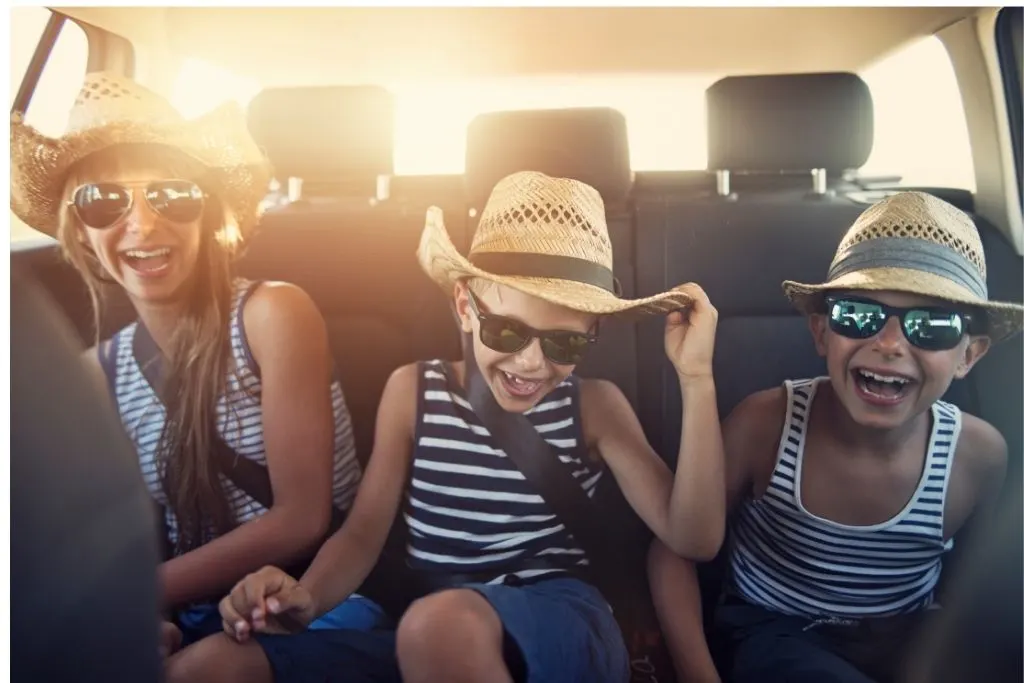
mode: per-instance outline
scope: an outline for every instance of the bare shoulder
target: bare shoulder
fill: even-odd
[[[246,302],[243,316],[248,331],[250,325],[260,327],[269,324],[277,325],[283,322],[293,322],[314,319],[322,322],[322,317],[318,308],[310,296],[301,288],[290,283],[274,281],[269,281],[258,284]]]
[[[317,349],[327,350],[326,326],[319,309],[310,296],[300,287],[284,282],[265,282],[258,285],[246,301],[242,316],[246,336],[257,362],[265,349],[286,345],[291,349],[304,352],[312,352]]]
[[[420,369],[416,362],[396,368],[391,374],[385,384],[377,412],[377,422],[378,440],[382,433],[390,431],[410,437],[415,426],[420,376]]]
[[[784,387],[776,387],[751,394],[741,401],[729,414],[723,422],[723,428],[727,438],[731,435],[744,441],[754,441],[761,443],[768,441],[777,442],[782,432],[787,406],[787,395]]]
[[[779,443],[784,425],[787,406],[787,394],[783,386],[753,393],[740,402],[725,419],[722,425],[728,475],[730,503],[734,503],[739,495],[759,495],[765,489],[775,467]]]
[[[628,401],[620,388],[614,383],[608,380],[600,379],[585,378],[580,380],[580,391],[581,409],[587,409],[593,406],[601,406],[606,407],[612,404],[622,404],[629,406]]]
[[[962,413],[962,422],[960,435],[956,449],[954,463],[967,473],[977,487],[1000,486],[1007,467],[1008,451],[1005,439],[996,428],[984,420],[968,413]]]
[[[399,367],[392,372],[387,381],[386,386],[386,390],[414,395],[418,388],[420,371],[418,363],[411,363]]]
[[[611,430],[620,430],[625,426],[639,428],[639,422],[631,405],[622,390],[614,383],[608,380],[587,378],[580,381],[580,414],[588,443],[593,444]]]

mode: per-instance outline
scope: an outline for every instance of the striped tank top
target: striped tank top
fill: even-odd
[[[813,619],[855,619],[907,613],[930,606],[941,570],[943,554],[952,548],[952,540],[943,541],[943,511],[950,469],[962,419],[958,407],[939,401],[932,406],[932,427],[923,472],[913,496],[900,512],[885,522],[868,526],[849,526],[818,517],[806,511],[799,496],[807,420],[816,389],[828,378],[785,382],[788,406],[775,468],[763,497],[742,504],[731,527],[729,591],[750,602],[781,613]]]
[[[235,367],[226,379],[225,391],[216,405],[216,420],[220,437],[240,455],[265,466],[266,460],[262,423],[260,371],[250,351],[243,323],[242,314],[246,301],[260,283],[237,279],[234,284],[233,302],[230,318],[230,345]],[[162,487],[157,449],[166,416],[163,405],[142,372],[134,356],[133,343],[138,325],[137,321],[120,330],[112,339],[114,372],[113,392],[122,423],[135,446],[145,482],[153,498],[166,508],[167,499]],[[339,383],[335,380],[331,386],[334,423],[333,501],[343,511],[350,507],[361,477],[361,470],[356,455],[349,414]],[[266,508],[237,487],[225,475],[220,474],[221,485],[239,524],[252,520],[265,512]],[[172,545],[177,539],[177,526],[172,512],[168,509],[166,515],[168,536]]]
[[[412,473],[406,497],[404,516],[409,532],[407,551],[409,564],[413,569],[451,574],[482,573],[488,583],[501,583],[512,574],[521,579],[563,573],[589,564],[589,558],[532,485],[493,440],[472,409],[451,367],[441,360],[419,363],[420,381]],[[559,460],[589,496],[593,498],[605,469],[588,458],[582,433],[579,409],[579,379],[570,376],[524,415],[555,450]]]

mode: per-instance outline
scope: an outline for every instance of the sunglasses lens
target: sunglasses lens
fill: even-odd
[[[81,186],[74,194],[73,201],[76,212],[82,223],[91,228],[100,229],[110,227],[126,214],[131,205],[131,196],[130,191],[116,184],[108,183],[96,183]]]
[[[573,333],[553,333],[542,338],[542,349],[545,355],[554,363],[572,365],[579,364],[583,360],[590,345],[590,339],[585,335]]]
[[[958,312],[933,309],[909,310],[904,319],[904,331],[909,341],[920,348],[927,350],[947,350],[955,347],[962,339],[965,329],[963,317]]]
[[[522,349],[530,341],[530,334],[524,327],[513,320],[503,318],[496,316],[489,316],[481,321],[480,332],[482,343],[491,349],[503,353],[514,353]]]
[[[828,302],[828,317],[830,329],[834,332],[848,338],[857,339],[867,339],[879,333],[885,324],[887,317],[885,310],[881,305],[867,302],[839,299]]]
[[[173,222],[182,223],[189,223],[200,218],[203,208],[203,194],[200,188],[193,182],[181,180],[167,180],[150,183],[146,191],[146,198],[153,210],[162,217]]]

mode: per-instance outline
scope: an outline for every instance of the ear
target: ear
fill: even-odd
[[[825,315],[816,313],[808,316],[808,326],[814,342],[816,350],[820,357],[826,357],[827,353],[827,343],[826,339],[828,332],[828,327]]]
[[[980,335],[971,337],[961,356],[954,376],[957,379],[963,379],[980,359],[985,355],[991,346],[991,339],[987,336]]]
[[[465,280],[459,280],[454,287],[454,307],[457,320],[463,333],[471,333],[473,330],[473,315],[469,300],[469,295],[470,291]]]

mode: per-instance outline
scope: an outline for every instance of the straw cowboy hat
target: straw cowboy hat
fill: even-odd
[[[442,210],[430,207],[417,256],[424,271],[448,293],[455,282],[465,278],[480,278],[504,285],[570,309],[599,315],[667,313],[688,306],[692,299],[678,290],[634,300],[618,298],[612,268],[612,248],[607,229],[603,200],[595,189],[577,180],[550,177],[539,172],[518,172],[497,182],[482,213],[468,257],[462,256],[451,242],[444,225]]]
[[[1024,307],[1018,304],[988,301],[985,256],[977,228],[967,214],[934,196],[919,192],[903,192],[891,196],[871,206],[861,214],[840,243],[825,283],[813,285],[787,281],[782,284],[785,293],[798,309],[807,314],[821,311],[823,293],[830,290],[898,291],[932,297],[985,310],[988,321],[988,333],[995,342],[1020,332]]]
[[[88,74],[70,112],[68,128],[62,137],[49,138],[23,122],[20,113],[13,114],[11,124],[11,208],[28,225],[52,236],[56,234],[62,204],[64,185],[71,167],[90,155],[114,146],[130,144],[156,144],[175,148],[205,166],[210,172],[208,191],[217,195],[233,212],[244,235],[257,222],[260,204],[266,194],[270,178],[270,166],[249,133],[243,110],[235,103],[228,103],[199,118],[187,121],[165,99],[130,79],[113,73],[95,72]]]

